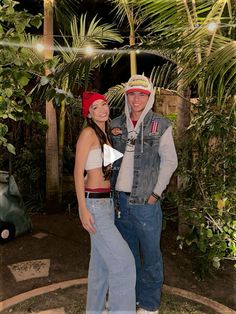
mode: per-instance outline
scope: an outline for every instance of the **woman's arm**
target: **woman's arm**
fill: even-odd
[[[94,224],[94,220],[92,215],[86,207],[85,196],[84,172],[89,152],[93,144],[94,138],[94,131],[90,128],[85,128],[81,133],[78,139],[76,146],[75,164],[74,171],[74,176],[76,193],[79,207],[80,220],[84,228],[89,232],[95,233],[96,231]]]

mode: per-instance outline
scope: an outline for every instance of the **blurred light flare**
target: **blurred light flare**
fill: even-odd
[[[153,54],[158,54],[158,52],[154,50],[128,49],[129,48],[124,49],[120,49],[116,48],[112,49],[96,49],[91,46],[89,46],[81,48],[76,48],[70,47],[64,46],[66,47],[60,46],[61,47],[54,46],[52,49],[55,51],[60,52],[62,51],[71,52],[90,55],[109,54],[124,54],[122,55],[128,54],[132,51],[134,51],[138,54],[143,53],[141,52]],[[25,44],[7,41],[6,40],[2,40],[1,42],[0,40],[0,46],[6,46],[18,48],[26,48],[34,50],[38,50],[36,51],[41,52],[47,48],[41,43],[33,44],[29,44],[25,43]]]
[[[207,24],[207,30],[211,33],[215,32],[217,29],[219,25],[217,22],[211,22]]]
[[[39,52],[43,52],[45,48],[43,44],[42,43],[39,43],[35,44],[35,49]]]
[[[94,52],[94,48],[91,46],[87,46],[87,48],[86,46],[84,50],[87,55],[92,55]]]

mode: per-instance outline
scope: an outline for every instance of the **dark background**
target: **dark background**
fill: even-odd
[[[71,5],[75,12],[80,13],[77,15],[87,13],[88,19],[89,20],[96,16],[101,19],[101,23],[105,23],[114,24],[120,31],[121,35],[125,37],[124,43],[115,45],[117,48],[122,47],[127,47],[129,44],[128,40],[129,32],[129,27],[127,26],[118,27],[115,23],[114,17],[115,15],[114,6],[103,0],[83,0],[81,3],[76,5],[72,0]],[[108,88],[127,81],[130,76],[130,59],[128,54],[122,56],[118,63],[112,67],[110,61],[106,66],[102,66],[99,71],[94,71],[94,87],[102,93],[105,93]],[[141,53],[137,57],[137,74],[145,74],[146,76],[150,76],[152,69],[166,62],[164,59],[156,55],[149,53]],[[17,10],[26,10],[32,14],[43,13],[43,0],[21,0],[17,6]],[[54,25],[54,33],[59,34],[57,27],[57,25]],[[141,30],[142,35],[146,33],[146,29]],[[43,33],[43,29],[41,28],[38,33]]]

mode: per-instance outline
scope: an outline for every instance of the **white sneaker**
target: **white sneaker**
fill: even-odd
[[[158,310],[154,311],[150,311],[140,308],[137,310],[137,314],[157,314],[160,312]]]

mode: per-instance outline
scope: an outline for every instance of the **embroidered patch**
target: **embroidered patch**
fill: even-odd
[[[158,124],[157,120],[152,120],[151,127],[151,133],[156,133],[158,128]]]
[[[116,127],[111,130],[112,135],[117,136],[117,135],[121,135],[122,134],[122,130],[118,127]]]

